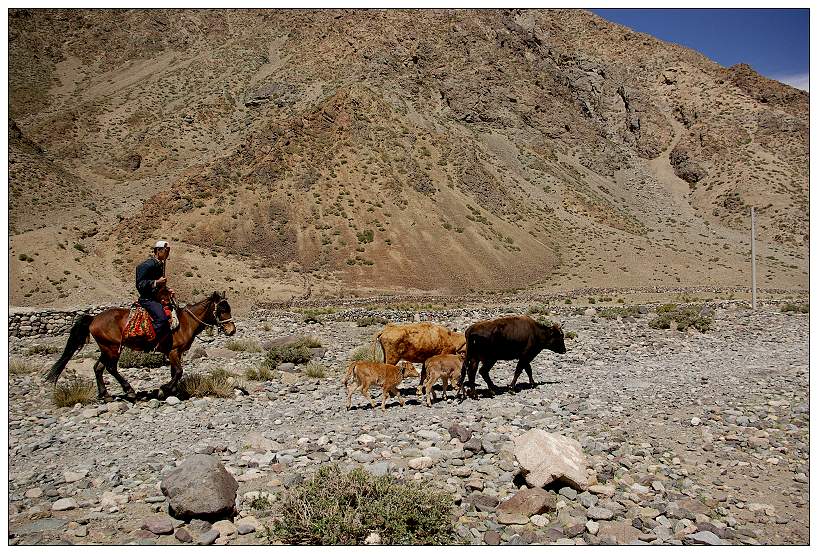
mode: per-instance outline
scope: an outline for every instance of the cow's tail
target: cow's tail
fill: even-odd
[[[356,361],[351,361],[348,365],[346,370],[346,374],[342,380],[342,384],[346,387],[352,378],[354,374],[354,370]]]
[[[386,360],[385,349],[381,341],[381,337],[382,333],[379,333],[376,338],[373,344],[373,348],[372,357],[373,361],[381,361],[385,364]],[[381,346],[380,347],[382,358],[382,360],[379,360],[376,351],[377,346]]]
[[[67,343],[61,356],[44,376],[44,380],[56,384],[58,378],[67,365],[68,361],[85,345],[89,338],[90,334],[90,324],[95,317],[87,314],[83,314],[77,320],[71,329]]]

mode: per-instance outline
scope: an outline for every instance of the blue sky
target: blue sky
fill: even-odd
[[[728,67],[737,63],[746,63],[763,75],[808,91],[809,55],[809,9],[593,9],[594,13],[610,21],[627,26],[635,31],[646,33],[665,41],[676,43],[697,50],[723,66]]]

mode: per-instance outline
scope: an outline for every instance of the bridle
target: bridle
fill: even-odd
[[[190,314],[197,322],[210,328],[216,327],[219,331],[224,332],[224,324],[233,322],[234,321],[232,317],[222,320],[217,317],[218,308],[222,303],[226,303],[226,299],[222,299],[213,304],[212,314],[213,318],[216,322],[214,325],[201,320],[185,305],[184,310]]]

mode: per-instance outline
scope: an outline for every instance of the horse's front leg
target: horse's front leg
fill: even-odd
[[[183,373],[182,366],[182,354],[177,350],[171,350],[168,355],[171,367],[171,380],[160,388],[167,395],[178,393],[178,387]]]

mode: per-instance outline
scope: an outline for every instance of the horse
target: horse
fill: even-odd
[[[139,351],[148,351],[154,348],[154,344],[141,338],[123,340],[123,331],[129,315],[129,308],[109,308],[95,316],[85,314],[80,316],[71,328],[66,346],[61,356],[44,376],[45,380],[55,384],[68,362],[89,341],[89,335],[94,338],[100,348],[100,356],[94,366],[99,399],[110,403],[114,398],[108,394],[103,379],[103,373],[106,369],[120,384],[127,400],[136,401],[136,392],[117,370],[117,366],[122,348],[126,347]],[[178,310],[179,327],[157,345],[154,349],[167,355],[171,366],[171,380],[160,387],[159,398],[163,399],[177,392],[182,375],[182,357],[191,346],[196,336],[206,327],[214,327],[231,337],[236,330],[225,293],[214,292],[210,296],[196,303],[187,305]]]

